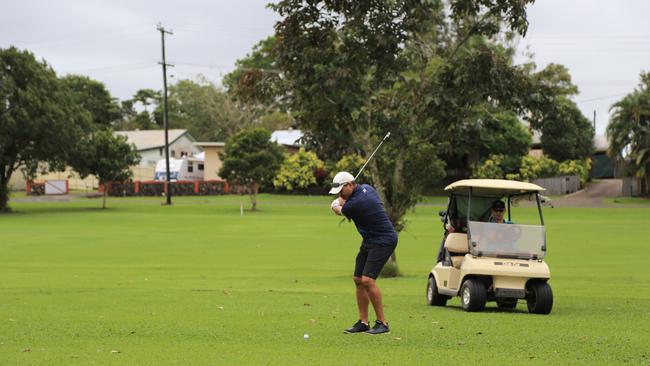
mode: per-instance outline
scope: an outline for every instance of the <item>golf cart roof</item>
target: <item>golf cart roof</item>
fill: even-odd
[[[447,186],[444,190],[453,193],[468,194],[471,187],[473,195],[500,196],[508,194],[513,195],[544,191],[546,189],[531,183],[511,180],[493,179],[465,179],[453,183]]]

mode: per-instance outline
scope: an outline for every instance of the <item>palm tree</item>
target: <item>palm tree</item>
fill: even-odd
[[[628,158],[636,176],[642,178],[645,194],[649,194],[648,185],[650,181],[650,86],[648,82],[650,73],[642,74],[642,82],[639,87],[619,101],[612,105],[610,109],[612,113],[606,132],[610,142],[609,155],[615,158]]]

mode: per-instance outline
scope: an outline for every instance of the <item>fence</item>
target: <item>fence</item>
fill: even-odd
[[[559,177],[545,178],[539,178],[531,181],[531,182],[547,189],[543,194],[550,195],[561,195],[573,193],[580,189],[580,180],[578,176],[563,176]]]
[[[140,181],[118,182],[111,182],[99,186],[99,192],[103,193],[105,189],[108,196],[158,196],[165,195],[171,188],[171,194],[175,196],[208,195],[215,195],[244,193],[241,186],[230,186],[227,181],[219,180],[210,180],[206,181],[180,181],[172,182],[168,185],[166,181]]]
[[[622,190],[621,195],[624,196],[630,196],[630,197],[643,195],[643,183],[640,178],[628,177],[624,177],[622,180]]]

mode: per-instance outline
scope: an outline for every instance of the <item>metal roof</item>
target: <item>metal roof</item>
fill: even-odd
[[[288,130],[277,130],[272,132],[270,140],[282,145],[295,146],[302,146],[302,144],[297,141],[302,138],[304,134],[303,134],[301,130],[297,129],[290,129]]]
[[[163,148],[165,145],[164,130],[137,130],[133,131],[115,131],[114,134],[126,136],[128,143],[135,144],[138,151],[148,150],[156,148]],[[170,129],[168,132],[168,139],[170,144],[171,144],[182,136],[187,134],[188,138],[192,141],[196,140],[190,135],[186,129]]]

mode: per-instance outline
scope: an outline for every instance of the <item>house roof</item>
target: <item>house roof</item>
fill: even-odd
[[[165,145],[164,130],[137,130],[133,131],[115,131],[114,134],[126,136],[128,143],[135,144],[138,151],[149,150],[159,148],[163,148]],[[170,145],[181,137],[185,135],[192,141],[196,141],[189,133],[187,129],[170,129],[168,132],[168,139]]]
[[[609,147],[609,142],[606,136],[601,134],[596,134],[593,139],[593,145],[596,152],[606,152]],[[535,130],[533,132],[532,147],[537,148],[541,147],[541,133]]]
[[[203,147],[225,147],[225,142],[197,142],[193,143],[194,146]]]
[[[299,141],[304,135],[301,130],[297,129],[290,129],[288,130],[277,130],[272,132],[270,140],[282,145],[289,146],[293,146],[297,147],[303,145]]]

